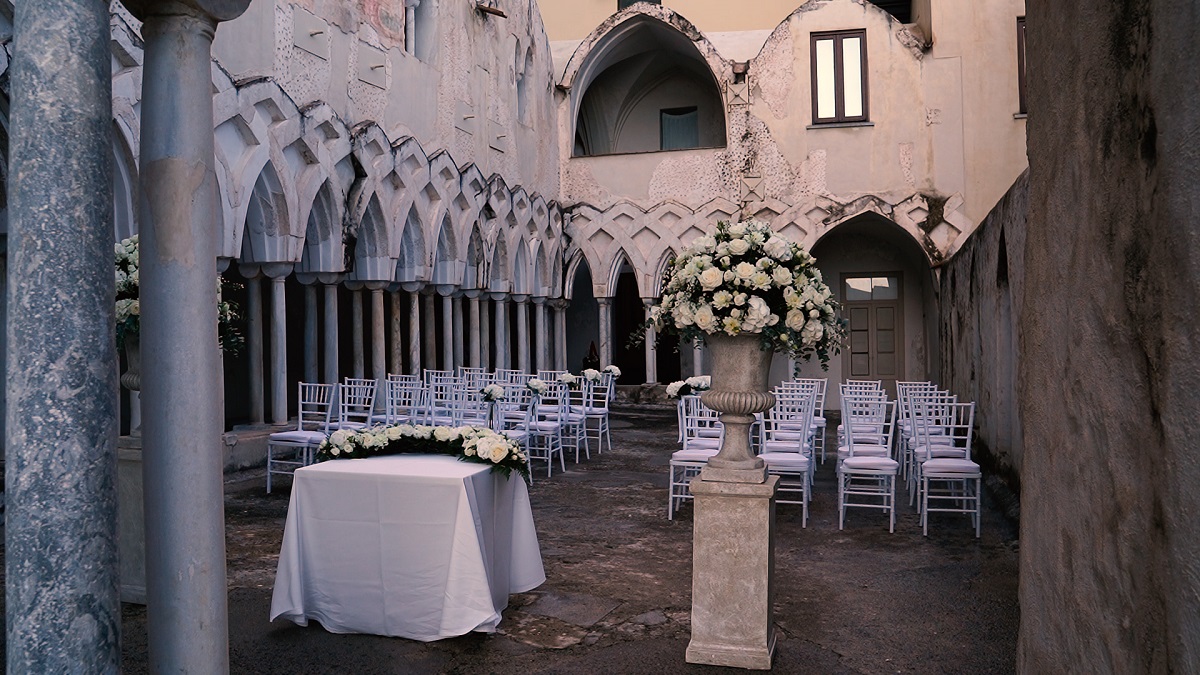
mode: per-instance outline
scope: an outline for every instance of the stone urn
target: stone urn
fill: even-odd
[[[725,482],[763,483],[766,478],[765,463],[752,452],[749,435],[750,427],[755,421],[755,414],[768,410],[775,404],[775,398],[768,390],[769,372],[774,352],[761,349],[761,336],[757,334],[731,336],[722,333],[707,335],[705,339],[711,356],[712,364],[711,388],[701,394],[702,403],[719,413],[725,431],[718,455],[711,457],[702,473],[702,479]]]
[[[124,374],[120,375],[120,384],[131,391],[140,391],[140,343],[138,334],[132,334],[126,336],[124,340],[124,344],[127,360],[127,368]]]

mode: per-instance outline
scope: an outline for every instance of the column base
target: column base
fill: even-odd
[[[763,484],[767,479],[767,470],[764,464],[761,468],[726,468],[716,467],[708,464],[701,470],[700,480],[711,482],[728,483]]]
[[[711,481],[702,476],[690,485],[694,498],[693,582],[692,597],[692,635],[686,653],[686,662],[749,669],[770,670],[776,641],[773,619],[773,549],[775,498],[779,477],[770,475],[761,483]]]

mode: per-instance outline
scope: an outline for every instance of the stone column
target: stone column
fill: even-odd
[[[410,312],[409,327],[409,374],[417,375],[421,374],[421,326],[419,285],[412,285],[406,284],[404,288],[409,293],[409,308]]]
[[[558,299],[553,304],[554,312],[555,334],[555,358],[556,368],[560,370],[565,370],[569,369],[567,362],[566,319],[566,311],[570,301],[563,299]]]
[[[82,0],[46,0],[16,5],[12,71],[9,207],[6,440],[7,478],[5,544],[7,588],[7,673],[119,672],[121,611],[118,592],[117,499],[118,370],[114,338],[111,155],[112,123],[108,4]],[[215,283],[211,274],[207,280],[212,302],[211,329],[215,328]],[[213,330],[212,361],[219,368]],[[215,250],[206,265],[215,272]]]
[[[452,296],[453,318],[453,364],[455,368],[464,365],[465,361],[464,346],[464,317],[461,294],[457,292]]]
[[[703,359],[704,351],[703,346],[697,343],[693,345],[693,357],[692,361],[693,365],[693,376],[699,376],[703,375]]]
[[[652,384],[657,382],[657,351],[656,346],[657,332],[652,328],[647,328],[645,332],[645,338],[644,342],[646,366],[646,383]],[[650,319],[652,310],[656,300],[654,299],[643,299],[644,309],[644,316],[646,320]]]
[[[494,368],[501,369],[509,369],[510,361],[509,332],[507,322],[508,315],[507,298],[507,293],[498,293],[491,295],[496,302],[495,323],[495,332],[494,341],[496,353]]]
[[[386,358],[386,329],[384,313],[384,292],[382,283],[378,285],[372,284],[368,286],[371,292],[371,315],[372,321],[371,354],[372,377],[377,380],[379,391],[381,395],[387,375]],[[381,406],[384,398],[380,395],[376,399],[377,407]]]
[[[480,312],[479,291],[468,291],[470,324],[468,357],[470,367],[475,368],[481,367],[480,332]]]
[[[264,267],[264,271],[272,280],[271,333],[272,364],[271,369],[271,420],[273,424],[280,425],[288,423],[287,404],[287,359],[285,278],[291,269],[291,264],[270,263]]]
[[[361,285],[355,284],[351,286],[352,296],[352,377],[361,379],[365,377],[364,329],[363,325],[364,316]]]
[[[546,321],[546,299],[542,297],[535,297],[531,299],[534,304],[534,320],[536,339],[535,363],[538,370],[549,369],[548,354],[548,345],[550,341],[549,328]]]
[[[528,315],[528,296],[521,295],[513,297],[517,302],[516,334],[518,361],[518,369],[526,373],[530,372],[531,364],[528,330],[529,326]]]
[[[304,381],[310,383],[318,382],[318,319],[316,286],[308,282],[304,287],[305,314],[304,335]]]
[[[601,366],[611,365],[613,357],[611,319],[611,297],[595,297],[598,304],[599,334],[599,347]]]
[[[454,370],[454,342],[453,338],[454,326],[454,320],[453,301],[449,294],[442,294],[441,298],[442,310],[442,332],[441,336],[442,356],[442,370]]]
[[[404,0],[404,14],[405,18],[404,27],[405,51],[410,54],[415,54],[416,38],[415,39],[416,9],[422,0]]]
[[[403,355],[401,310],[401,298],[399,290],[392,288],[388,293],[390,320],[388,324],[390,337],[387,368],[387,373],[399,374],[404,372],[403,361]]]
[[[247,353],[249,364],[249,392],[251,423],[257,425],[265,424],[263,333],[263,316],[261,283],[258,269],[248,265],[241,270],[247,281],[247,306],[246,310],[247,326]]]
[[[229,672],[223,505],[221,392],[218,385],[221,364],[216,337],[216,261],[220,211],[215,173],[211,71],[211,45],[217,22],[234,18],[243,11],[250,0],[125,0],[141,21],[144,52],[141,134],[141,294],[143,369],[142,381],[149,672]],[[79,104],[74,102],[57,107],[57,116]]]
[[[437,344],[437,330],[435,304],[433,296],[434,289],[427,288],[424,295],[423,308],[425,318],[423,326],[423,358],[424,368],[438,370],[437,354],[436,350]]]
[[[323,351],[324,369],[323,381],[327,384],[335,384],[339,382],[340,369],[339,364],[339,345],[338,294],[337,282],[323,278],[325,284],[324,293],[324,347]]]
[[[480,365],[485,371],[489,371],[493,368],[490,351],[491,347],[490,330],[491,325],[490,306],[488,296],[485,292],[480,299],[480,317],[477,331],[479,335],[480,345]]]

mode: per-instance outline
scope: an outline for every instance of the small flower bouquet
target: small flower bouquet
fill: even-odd
[[[787,353],[798,360],[806,360],[815,354],[825,366],[831,354],[838,352],[845,335],[844,323],[837,316],[839,308],[812,257],[803,249],[772,231],[767,223],[752,221],[734,223],[720,222],[714,234],[697,237],[668,268],[664,277],[662,303],[652,310],[651,321],[655,328],[673,331],[689,342],[701,341],[706,334],[721,333],[732,336],[751,333],[760,336],[762,350]]]
[[[535,394],[539,396],[545,393],[548,386],[546,382],[537,378],[529,379],[526,384],[527,388]]]
[[[492,403],[504,400],[505,398],[505,391],[503,387],[497,384],[489,384],[481,389],[480,393],[484,401]]]
[[[596,382],[600,381],[601,377],[601,372],[598,370],[589,368],[582,371],[582,377],[590,382]]]
[[[684,396],[705,391],[711,388],[711,376],[693,376],[684,380],[673,382],[666,387],[666,393],[669,398],[676,399],[680,398]]]
[[[398,454],[435,454],[455,456],[461,461],[489,464],[494,472],[498,472],[507,477],[515,470],[528,483],[529,477],[527,456],[518,444],[507,437],[485,428],[412,425],[377,426],[354,431],[344,430],[335,431],[319,446],[316,459],[320,462],[338,459],[349,459]]]
[[[610,373],[613,375],[614,380],[621,378],[622,371],[616,366],[611,364],[603,367],[603,372]]]
[[[570,373],[562,373],[557,377],[557,381],[566,385],[571,388],[574,388],[578,385],[579,377]]]

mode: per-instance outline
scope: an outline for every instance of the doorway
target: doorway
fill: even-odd
[[[863,274],[845,274],[842,278],[843,316],[849,321],[847,346],[843,353],[843,371],[847,379],[879,380],[892,397],[896,396],[896,382],[903,372],[903,332],[902,275],[897,272]]]

